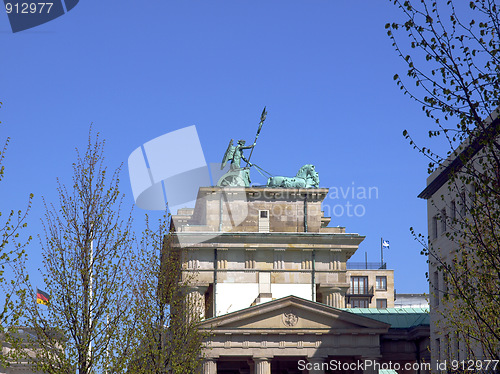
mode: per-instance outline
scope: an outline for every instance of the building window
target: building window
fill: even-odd
[[[368,294],[368,277],[364,276],[353,276],[355,277],[351,277],[351,293],[354,294],[364,294],[364,295]]]
[[[376,279],[376,290],[385,291],[387,290],[387,277],[385,276],[377,276]]]
[[[451,203],[450,210],[451,215],[451,219],[454,220],[456,219],[456,204],[454,199]]]
[[[370,307],[367,305],[369,304],[367,299],[351,299],[351,308],[366,308]]]
[[[446,222],[447,218],[446,212],[446,208],[443,208],[441,211],[440,217],[441,223],[441,233],[445,233],[447,230]]]
[[[260,210],[259,213],[259,232],[269,232],[269,211],[267,210]]]
[[[438,218],[439,217],[435,216],[432,218],[431,233],[432,239],[436,239],[438,234]]]
[[[379,309],[386,309],[387,307],[387,299],[376,299],[376,308]]]
[[[478,189],[475,184],[472,184],[470,188],[471,192],[470,193],[470,199],[473,205],[475,205],[477,202],[477,197]]]
[[[446,334],[444,337],[444,341],[445,349],[444,356],[446,360],[450,360],[451,354],[451,350],[450,352],[451,347],[450,342],[450,338],[449,334]]]
[[[466,214],[466,194],[464,189],[460,194],[461,206],[461,218],[464,219]]]
[[[448,281],[447,272],[443,272],[442,290],[443,296],[445,298],[447,298],[448,294]],[[451,271],[451,266],[450,269]]]
[[[438,306],[439,304],[439,275],[438,271],[435,271],[434,274],[433,284],[434,292],[434,296],[435,306]]]

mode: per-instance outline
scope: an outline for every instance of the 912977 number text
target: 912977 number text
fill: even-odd
[[[38,2],[40,3],[5,3],[7,13],[26,14],[32,14],[37,13],[41,14],[43,12],[49,14],[53,4],[53,3]]]

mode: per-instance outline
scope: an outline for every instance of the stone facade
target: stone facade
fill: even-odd
[[[430,320],[431,350],[432,362],[443,362],[448,358],[452,358],[458,360],[465,359],[466,355],[466,348],[463,344],[460,348],[460,341],[450,327],[445,325],[442,316],[444,312],[442,303],[443,291],[448,287],[442,272],[438,270],[440,264],[433,258],[429,258],[429,282]],[[452,262],[454,255],[454,245],[446,236],[446,227],[442,226],[436,217],[456,199],[450,193],[446,179],[442,185],[427,202],[428,218],[428,229],[430,245],[434,248],[437,254],[445,261]],[[439,170],[430,176],[427,181],[429,185],[440,173]],[[453,352],[450,351],[453,346]]]
[[[482,138],[498,139],[498,131],[500,124],[499,108],[484,121],[485,133],[475,133],[474,137],[466,139],[427,179],[427,187],[417,196],[427,200],[427,215],[429,246],[433,252],[429,257],[429,289],[431,350],[432,362],[446,363],[457,362],[465,362],[485,359],[485,352],[489,351],[489,358],[498,357],[500,347],[495,336],[489,340],[497,346],[487,343],[485,348],[481,346],[481,340],[475,337],[478,325],[484,327],[483,316],[478,321],[460,312],[460,308],[467,308],[467,305],[459,306],[456,300],[449,302],[448,293],[453,292],[453,283],[448,280],[443,269],[444,265],[454,267],[456,260],[460,261],[462,255],[456,238],[460,238],[475,222],[476,218],[470,215],[469,208],[479,206],[476,201],[484,200],[484,196],[476,196],[475,178],[465,184],[460,177],[471,175],[469,168],[474,169],[476,175],[481,174],[481,170],[498,170],[495,165],[489,165]],[[483,212],[484,217],[491,217],[490,209],[496,212],[497,207],[491,203]],[[472,257],[469,253],[470,266],[481,267],[479,259]],[[500,175],[497,171],[488,176],[497,185]],[[486,238],[491,229],[485,228],[483,234]],[[468,222],[463,229],[458,222]],[[477,226],[488,225],[484,221]],[[471,333],[465,326],[471,326]],[[495,245],[490,248],[499,248]],[[449,239],[456,236],[455,240]]]
[[[301,372],[299,367],[314,362],[326,366],[335,358],[342,362],[350,362],[381,358],[379,335],[387,332],[390,325],[292,296],[283,298],[205,321],[201,326],[213,330],[215,335],[211,338],[210,349],[206,352],[208,364],[215,368],[214,362],[219,361],[219,372],[233,368],[247,367],[249,361],[253,364],[255,373],[271,373],[271,366],[287,366],[286,372]],[[326,370],[317,370],[315,372],[322,373]],[[216,371],[205,371],[209,373]]]
[[[195,209],[180,209],[172,220],[175,232],[165,248],[170,251],[166,255],[180,252],[184,279],[190,279],[187,297],[201,307],[203,321],[200,328],[210,330],[212,335],[206,347],[203,373],[256,373],[260,374],[295,373],[376,373],[373,367],[360,367],[359,362],[383,363],[387,361],[385,354],[392,359],[401,353],[399,363],[420,361],[427,330],[410,334],[408,329],[393,330],[390,323],[375,320],[340,309],[346,307],[346,296],[351,286],[348,276],[358,273],[346,270],[346,262],[354,254],[364,237],[356,233],[347,233],[343,227],[328,227],[330,220],[321,210],[321,204],[329,189],[297,189],[257,187],[241,188],[200,187]],[[377,275],[387,277],[386,292],[393,289],[393,274],[389,269],[368,276],[374,286]],[[348,369],[331,367],[332,363],[359,365]],[[393,303],[393,295],[383,295]],[[388,333],[392,337],[383,339]]]
[[[343,227],[327,227],[330,219],[322,215],[321,204],[329,189],[296,189],[252,187],[248,188],[233,188],[207,187],[200,189],[195,209],[183,209],[173,219],[176,231],[177,245],[183,247],[183,264],[185,273],[196,273],[199,297],[207,301],[207,317],[218,316],[267,301],[291,295],[314,301],[320,300],[328,305],[340,308],[345,307],[345,296],[349,286],[346,274],[346,262],[354,253],[364,238],[358,234],[346,233]]]

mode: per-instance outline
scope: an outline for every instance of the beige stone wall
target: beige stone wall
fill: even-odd
[[[187,209],[180,210],[174,218],[179,230],[181,226],[189,224],[190,228],[183,228],[189,231],[202,228],[207,231],[219,231],[220,227],[225,232],[258,232],[259,222],[259,211],[266,209],[269,213],[269,220],[270,232],[305,232],[305,215],[307,215],[307,232],[319,232],[321,227],[329,222],[328,217],[322,217],[321,204],[329,189],[295,189],[254,187],[248,188],[235,188],[205,187],[200,189],[194,211]]]

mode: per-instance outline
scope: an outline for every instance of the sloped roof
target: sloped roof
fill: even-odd
[[[427,326],[430,324],[429,315],[429,308],[389,308],[385,309],[367,308],[344,308],[343,310],[362,316],[370,318],[391,325],[391,328],[400,329],[405,329],[418,326]]]

